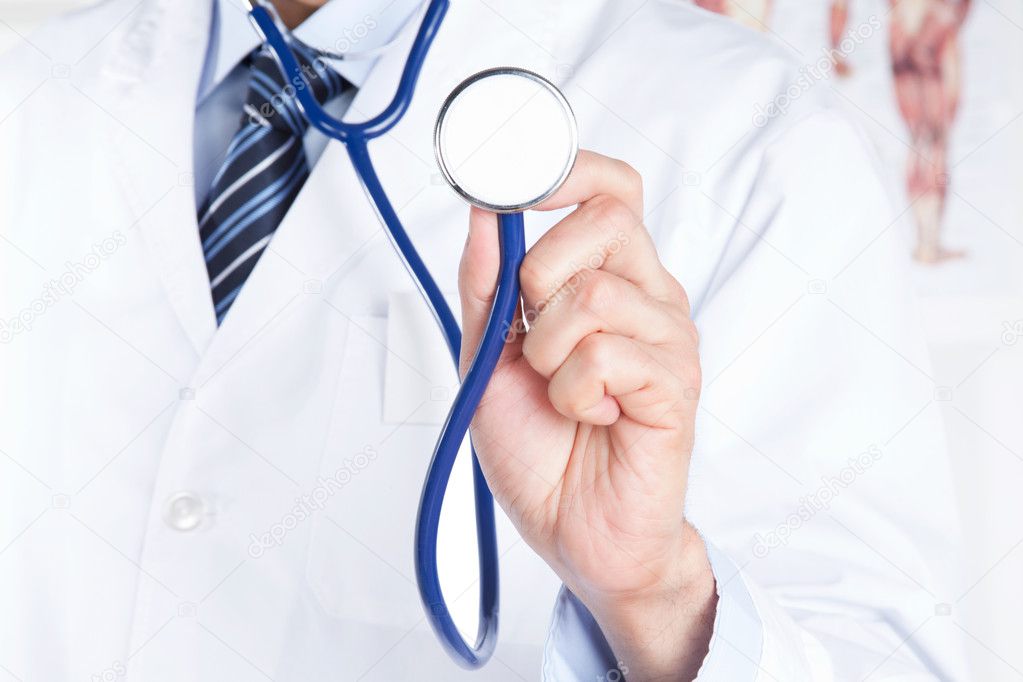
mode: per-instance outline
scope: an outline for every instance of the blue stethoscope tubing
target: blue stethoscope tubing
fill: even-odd
[[[451,615],[441,589],[437,560],[438,533],[443,502],[453,465],[477,407],[499,359],[519,305],[518,271],[525,253],[524,221],[521,213],[499,214],[500,269],[491,312],[478,348],[456,396],[436,446],[423,487],[415,532],[415,564],[417,581],[426,616],[443,646],[456,663],[471,670],[487,663],[496,646],[499,608],[499,576],[494,501],[473,448],[472,461],[480,580],[479,623],[475,642],[470,645],[462,636]],[[449,0],[430,0],[411,48],[393,99],[379,115],[362,123],[346,123],[328,115],[317,102],[282,30],[269,10],[258,2],[250,2],[250,17],[294,88],[297,101],[310,124],[328,136],[342,142],[392,241],[441,328],[457,370],[462,339],[459,326],[444,297],[402,225],[379,180],[368,151],[368,141],[384,134],[396,125],[409,106],[426,55],[449,6]]]

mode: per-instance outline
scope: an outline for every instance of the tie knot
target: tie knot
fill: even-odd
[[[310,54],[303,48],[297,47],[292,50],[302,70],[303,79],[286,79],[272,54],[263,47],[251,55],[249,86],[245,108],[246,119],[251,122],[272,127],[299,137],[303,135],[308,126],[306,119],[301,115],[296,96],[301,89],[310,88],[317,101],[322,104],[339,95],[345,89],[347,82],[321,59]]]

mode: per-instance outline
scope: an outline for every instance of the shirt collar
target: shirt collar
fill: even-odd
[[[293,31],[299,39],[311,45],[352,52],[380,51],[369,58],[330,62],[332,66],[356,87],[361,87],[379,56],[390,47],[390,43],[422,3],[422,0],[330,0]],[[199,103],[249,54],[261,43],[249,20],[245,4],[239,0],[215,0],[209,44],[198,96]]]

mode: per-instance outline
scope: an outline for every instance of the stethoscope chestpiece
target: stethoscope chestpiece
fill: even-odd
[[[441,510],[451,471],[472,419],[500,357],[520,303],[519,271],[525,252],[524,211],[543,202],[562,186],[574,166],[578,148],[576,120],[567,100],[554,85],[535,73],[517,68],[497,68],[480,72],[460,83],[443,103],[434,132],[435,154],[444,177],[458,194],[475,206],[499,213],[500,266],[488,321],[438,439],[424,483],[416,524],[414,557],[417,583],[428,621],[452,659],[468,670],[484,666],[496,647],[499,611],[499,564],[493,499],[473,448],[475,498],[480,566],[479,622],[475,639],[466,641],[448,609],[440,583],[437,553]],[[452,345],[456,359],[460,341]]]
[[[538,205],[555,193],[568,177],[578,153],[578,132],[574,114],[567,100],[555,85],[536,73],[516,67],[498,67],[476,73],[459,84],[446,99],[439,113],[434,133],[435,154],[442,174],[453,189],[472,205],[499,213],[520,212]]]

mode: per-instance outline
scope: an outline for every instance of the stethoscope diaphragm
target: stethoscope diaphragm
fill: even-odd
[[[443,176],[455,191],[474,206],[501,213],[519,212],[534,207],[555,193],[568,177],[577,156],[578,136],[575,118],[569,103],[556,86],[537,74],[521,68],[501,67],[476,73],[459,84],[446,99],[439,113],[434,134],[435,153]]]

